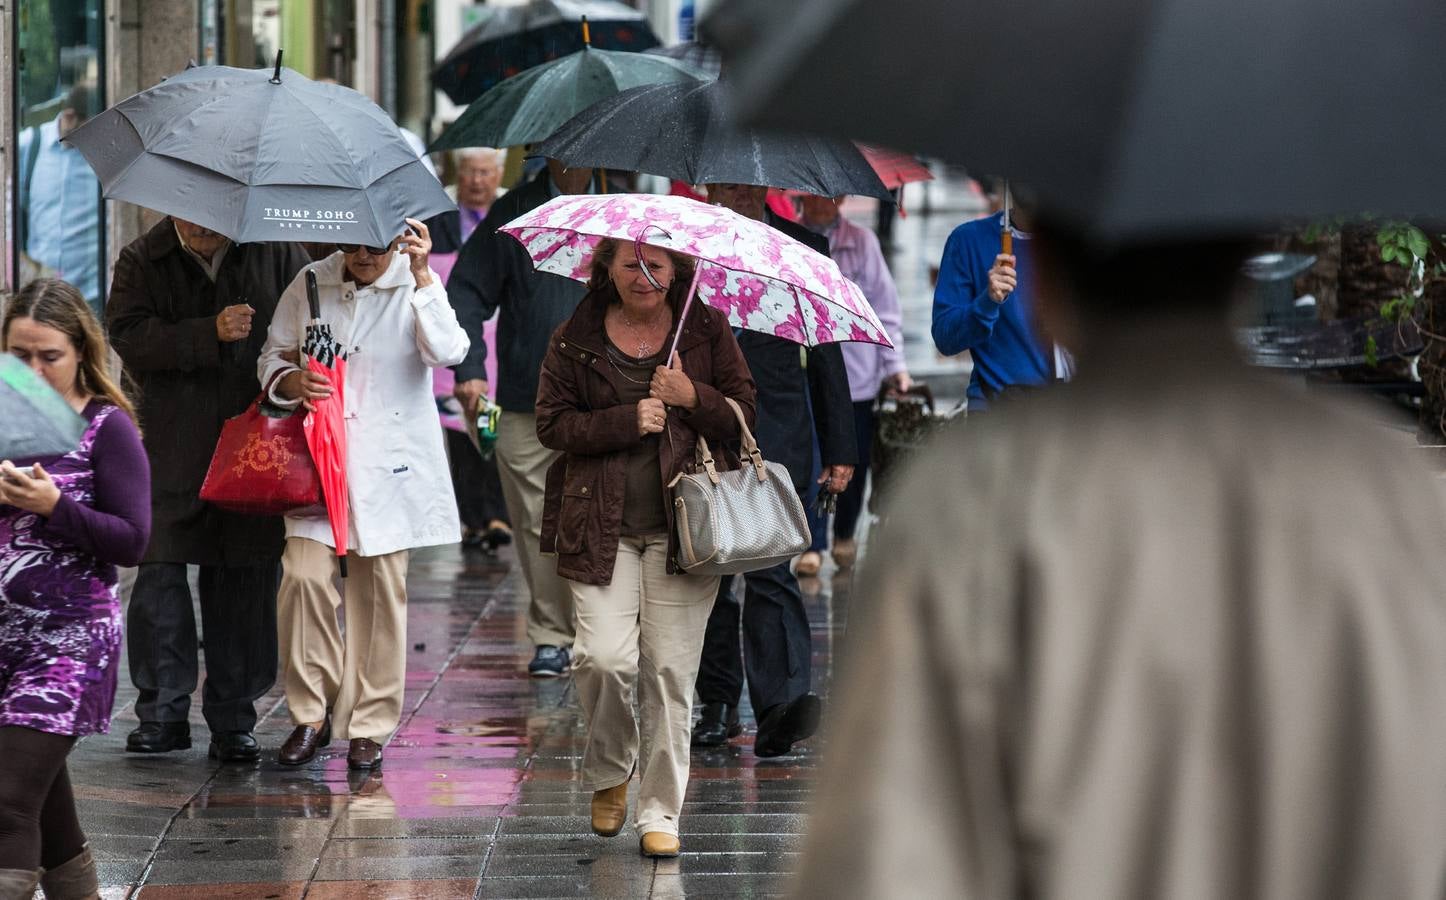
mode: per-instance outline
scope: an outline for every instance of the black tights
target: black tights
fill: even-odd
[[[0,726],[0,759],[5,763],[0,769],[0,869],[53,869],[83,851],[85,840],[77,816],[65,759],[77,740],[69,736],[51,734],[17,726]]]

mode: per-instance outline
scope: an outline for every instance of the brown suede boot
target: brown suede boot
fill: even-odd
[[[99,900],[98,880],[94,858],[87,844],[79,854],[54,869],[44,871],[38,880],[47,900]]]
[[[0,900],[31,900],[38,882],[40,873],[38,870],[0,869]]]
[[[609,837],[615,836],[622,830],[626,818],[627,804],[627,795],[629,782],[627,781],[614,787],[594,792],[591,804],[591,822],[593,831],[600,836]]]

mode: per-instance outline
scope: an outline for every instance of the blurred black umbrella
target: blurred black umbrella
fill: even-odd
[[[483,7],[484,20],[469,30],[433,69],[433,84],[457,104],[470,103],[498,83],[525,70],[582,49],[584,45],[581,23],[585,17],[590,25],[592,46],[600,49],[642,51],[660,44],[642,12],[615,0],[534,0],[520,5]]]
[[[1340,213],[1446,214],[1446,167],[1411,163],[1436,158],[1446,141],[1446,6],[1434,0],[1371,0],[1323,4],[1310,0],[1105,0],[1101,3],[1019,0],[1002,7],[982,0],[806,1],[786,5],[767,0],[731,0],[703,23],[705,34],[727,54],[741,112],[747,120],[849,135],[944,157],[1032,184],[1055,211],[1103,236],[1127,239],[1231,232],[1272,226],[1285,217],[1318,217]]]
[[[105,197],[128,201],[205,226],[237,241],[317,241],[385,246],[403,230],[405,216],[423,218],[455,208],[437,180],[420,161],[389,116],[362,94],[340,85],[318,83],[278,64],[274,69],[250,70],[219,66],[192,67],[109,108],[69,134],[64,141],[78,148],[101,180]]]
[[[697,83],[710,76],[674,59],[640,53],[601,50],[586,46],[581,50],[508,78],[477,99],[431,146],[431,151],[475,146],[508,147],[529,144],[547,137],[570,118],[597,102],[634,87],[667,82]]]
[[[572,119],[539,146],[538,153],[577,168],[604,168],[649,173],[696,184],[724,182],[792,189],[827,196],[857,194],[892,200],[891,195],[857,147],[849,141],[738,128],[727,109],[725,82],[716,81],[699,84],[662,84],[631,89],[593,105]]]

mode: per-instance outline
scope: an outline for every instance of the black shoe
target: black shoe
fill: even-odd
[[[252,762],[258,760],[260,755],[258,743],[250,732],[236,731],[212,735],[208,751],[208,757],[225,762]]]
[[[723,703],[708,703],[703,706],[701,717],[693,728],[691,742],[693,746],[706,747],[722,746],[730,739],[743,733],[737,707]]]
[[[821,714],[821,699],[810,692],[790,702],[770,707],[759,722],[755,745],[755,755],[759,757],[773,757],[785,755],[791,751],[794,744],[813,735],[818,727]]]
[[[185,750],[191,747],[190,727],[188,722],[153,722],[142,723],[127,736],[126,751],[136,753],[163,753],[175,750]]]

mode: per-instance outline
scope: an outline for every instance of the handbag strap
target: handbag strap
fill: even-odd
[[[755,439],[747,424],[741,406],[734,399],[725,397],[725,401],[732,410],[739,424],[742,446],[745,456],[753,467],[759,482],[766,482],[767,475],[763,457]],[[705,437],[699,434],[695,452],[698,464],[706,471],[711,483],[718,484],[720,480],[713,455]]]

